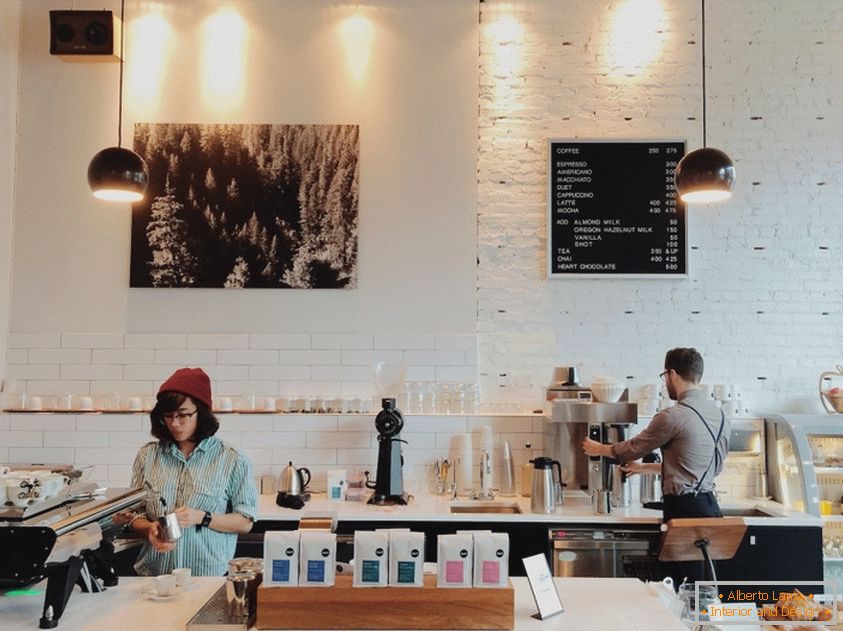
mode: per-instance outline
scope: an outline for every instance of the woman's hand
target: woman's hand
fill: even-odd
[[[188,506],[181,506],[175,509],[174,514],[176,515],[179,525],[183,528],[194,525],[194,526],[200,524],[204,516],[204,511],[187,507]]]
[[[165,538],[165,533],[161,525],[156,521],[147,521],[148,526],[146,526],[147,541],[157,552],[167,552],[172,551],[175,547],[175,543],[167,541]]]

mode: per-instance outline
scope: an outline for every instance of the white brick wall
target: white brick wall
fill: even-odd
[[[484,400],[537,400],[555,365],[579,364],[586,384],[595,373],[611,374],[633,386],[655,381],[668,347],[696,346],[706,358],[708,383],[736,383],[756,411],[820,411],[816,389],[818,374],[840,363],[843,341],[843,279],[840,267],[843,238],[843,106],[843,75],[835,71],[843,45],[843,1],[746,0],[738,7],[724,0],[709,0],[706,9],[708,144],[726,150],[735,161],[739,183],[731,201],[712,207],[691,207],[688,212],[689,276],[688,280],[546,280],[546,142],[549,137],[607,139],[685,138],[689,150],[701,145],[700,1],[660,2],[666,23],[659,33],[646,32],[650,22],[642,22],[641,41],[664,37],[661,53],[650,66],[617,77],[605,54],[612,27],[612,16],[625,2],[488,0],[481,5],[478,195],[478,364]],[[493,25],[504,17],[504,34]]]

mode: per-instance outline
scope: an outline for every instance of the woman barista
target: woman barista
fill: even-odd
[[[669,397],[679,403],[656,414],[647,427],[629,440],[612,444],[602,444],[587,438],[583,442],[583,449],[588,456],[602,456],[626,463],[631,463],[657,448],[661,448],[663,460],[661,466],[664,522],[674,518],[695,517],[722,517],[714,490],[714,480],[723,467],[728,448],[730,425],[723,413],[711,400],[704,397],[698,386],[703,373],[703,359],[695,348],[675,348],[667,351],[662,376],[666,383]],[[625,465],[623,469],[628,474],[653,470],[659,465],[634,463]]]
[[[212,403],[210,379],[201,368],[180,368],[160,386],[156,405],[150,413],[151,434],[158,439],[141,447],[133,464],[132,486],[152,489],[146,504],[146,514],[132,519],[128,527],[147,539],[134,566],[140,575],[155,575],[171,572],[174,568],[189,567],[194,575],[221,576],[228,570],[228,562],[233,558],[238,534],[250,532],[256,516],[257,493],[249,460],[237,450],[214,437],[220,424],[211,411]],[[170,511],[175,512],[183,535],[175,542],[168,542],[156,518]]]

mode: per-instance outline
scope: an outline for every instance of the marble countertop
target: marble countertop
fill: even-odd
[[[574,524],[579,523],[615,525],[655,525],[661,522],[662,512],[637,506],[613,510],[610,514],[594,514],[589,497],[582,491],[566,492],[564,506],[549,514],[535,514],[530,511],[530,497],[501,497],[488,501],[460,499],[451,501],[448,496],[422,495],[412,497],[407,506],[374,506],[361,502],[329,500],[325,493],[315,493],[300,511],[276,506],[274,495],[259,495],[258,519],[262,521],[297,521],[303,517],[329,517],[341,521],[389,521],[424,522],[435,521],[540,523],[555,524]],[[723,504],[724,511],[762,511],[771,516],[744,516],[747,525],[798,526],[822,526],[819,518],[788,509],[780,503],[762,499],[729,500]],[[493,505],[502,505],[506,508],[517,505],[521,513],[471,512],[452,513],[452,507],[462,510],[477,508],[482,511]]]
[[[526,578],[511,578],[515,591],[515,629],[519,631],[547,631],[563,628],[576,629],[580,631],[605,631],[609,629],[658,629],[662,631],[686,631],[684,624],[669,611],[657,591],[636,579],[618,578],[554,578],[565,612],[544,621],[531,618],[536,609]],[[101,593],[83,593],[76,587],[58,624],[60,631],[113,631],[118,628],[127,631],[184,631],[187,622],[223,583],[221,577],[193,578],[193,587],[175,599],[168,601],[154,601],[145,597],[144,590],[152,583],[150,578],[121,578],[119,584]],[[0,619],[3,628],[21,631],[38,629],[46,583],[41,582],[20,596],[0,591]]]

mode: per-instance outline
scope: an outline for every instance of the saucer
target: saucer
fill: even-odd
[[[144,598],[154,601],[159,602],[168,602],[176,600],[183,596],[182,591],[178,590],[173,593],[165,596],[164,595],[160,595],[155,592],[144,592]]]

